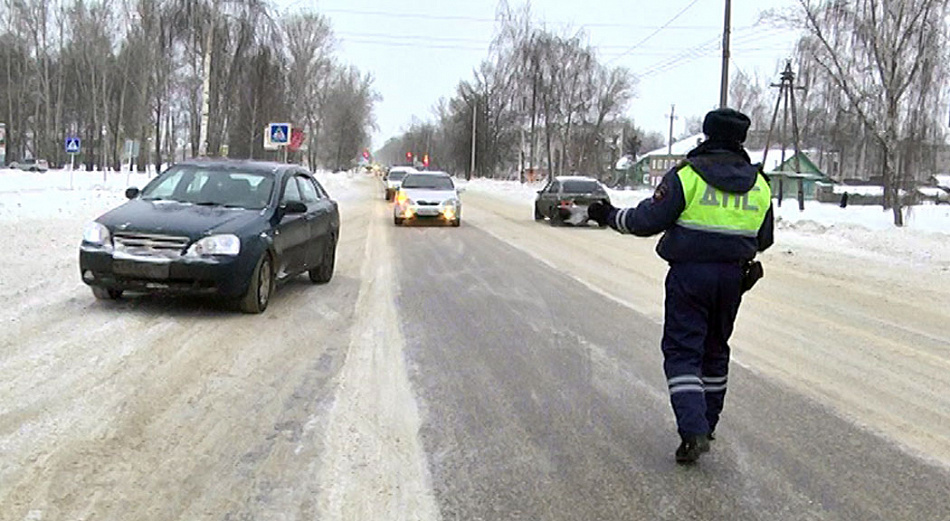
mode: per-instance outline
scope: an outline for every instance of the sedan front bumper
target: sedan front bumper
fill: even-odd
[[[80,272],[83,282],[91,286],[127,291],[205,295],[217,295],[228,298],[239,297],[246,292],[256,261],[237,256],[233,257],[223,256],[205,258],[155,259],[127,256],[114,257],[111,252],[101,249],[84,247],[80,249]]]
[[[425,205],[402,203],[394,206],[394,213],[396,217],[406,219],[442,219],[446,221],[454,221],[460,219],[461,210],[460,206],[448,205]]]

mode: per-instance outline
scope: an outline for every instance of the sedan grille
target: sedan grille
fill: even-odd
[[[137,256],[174,259],[181,257],[190,240],[188,237],[184,237],[150,234],[126,233],[115,233],[113,239],[115,251]]]
[[[437,206],[441,203],[433,201],[432,201],[418,201],[417,204],[421,206]]]

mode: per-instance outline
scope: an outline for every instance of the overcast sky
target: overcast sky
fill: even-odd
[[[494,31],[496,0],[322,0],[280,0],[279,5],[288,12],[308,8],[329,16],[338,39],[338,57],[374,75],[376,88],[383,98],[376,110],[378,129],[374,134],[374,149],[409,126],[413,118],[430,119],[438,99],[452,95],[459,80],[472,78],[472,70],[485,56]],[[531,2],[536,18],[554,29],[584,28],[603,61],[627,67],[640,78],[628,114],[642,127],[668,134],[670,105],[676,104],[676,114],[682,116],[674,124],[674,134],[682,133],[685,116],[699,116],[718,105],[721,58],[720,46],[725,0],[677,0],[655,1],[607,0],[535,0]],[[796,5],[795,0],[734,0],[733,9],[732,69],[772,77],[790,53],[797,34],[757,23],[762,10]]]

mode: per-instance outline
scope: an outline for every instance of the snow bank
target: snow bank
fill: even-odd
[[[65,219],[82,218],[91,219],[125,201],[124,192],[128,186],[144,186],[150,178],[145,174],[86,172],[73,172],[54,170],[44,173],[34,173],[6,169],[0,171],[0,222],[14,222],[33,219]]]
[[[0,169],[0,193],[21,192],[36,190],[123,190],[130,186],[142,187],[155,176],[145,173],[66,171],[68,170],[51,170],[44,173],[30,172],[8,169]]]
[[[835,253],[841,253],[888,262],[906,262],[928,264],[950,270],[950,205],[924,205],[908,208],[903,229],[894,227],[892,213],[875,206],[850,206],[842,209],[837,205],[808,201],[804,212],[799,212],[796,201],[786,200],[781,207],[775,206],[778,245],[803,246]],[[461,182],[469,191],[484,193],[519,204],[531,205],[543,183],[521,185],[516,181],[476,179],[467,183]],[[624,207],[633,206],[652,195],[652,190],[621,191],[609,190],[614,206]]]
[[[0,172],[0,222],[13,222],[33,219],[54,218],[72,219],[79,218],[91,220],[103,213],[121,204],[126,200],[124,193],[127,187],[143,188],[153,177],[147,174],[115,172],[90,172],[54,170],[44,173],[33,173],[3,168]],[[318,172],[314,175],[334,199],[350,199],[359,195],[354,183],[362,174]]]

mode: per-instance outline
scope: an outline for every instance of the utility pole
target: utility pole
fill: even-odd
[[[668,156],[672,156],[673,132],[674,119],[679,119],[675,115],[675,103],[671,107],[671,112],[669,116],[670,122],[669,133]]]
[[[766,146],[763,156],[763,169],[767,165],[766,161],[771,143],[772,135],[776,126],[779,109],[784,105],[782,132],[781,142],[782,146],[780,167],[784,166],[787,140],[787,130],[790,108],[792,122],[794,154],[796,175],[798,176],[797,183],[797,195],[800,212],[804,210],[804,194],[803,183],[800,170],[800,144],[795,97],[795,90],[804,90],[804,87],[794,85],[795,76],[792,70],[790,61],[787,61],[785,70],[780,74],[780,83],[770,85],[774,88],[779,88],[779,93],[766,141]],[[784,196],[784,180],[779,176],[778,203],[780,207]]]
[[[470,180],[475,171],[476,149],[476,133],[477,111],[477,97],[473,96],[473,105],[472,128],[471,160],[469,177],[467,178]]]
[[[726,108],[728,104],[729,68],[730,50],[731,14],[731,0],[725,0],[725,12],[723,36],[723,43],[721,81],[720,104],[720,108]]]

